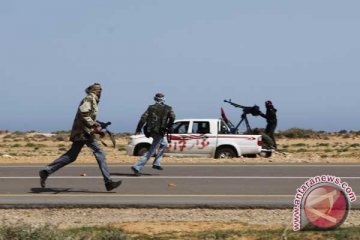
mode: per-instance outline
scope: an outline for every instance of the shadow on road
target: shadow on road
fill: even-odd
[[[85,189],[81,189],[63,188],[31,188],[29,193],[38,193],[36,194],[45,193],[51,193],[55,194],[64,193],[114,193],[114,192],[96,191],[89,191]]]
[[[139,177],[135,175],[136,174],[122,173],[109,173],[113,176],[128,176]],[[145,173],[141,173],[140,177],[141,176],[156,176],[160,174],[153,174]]]

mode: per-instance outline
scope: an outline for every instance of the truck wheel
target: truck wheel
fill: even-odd
[[[149,146],[145,145],[139,145],[141,146],[137,146],[135,152],[135,154],[133,155],[138,156],[142,156],[149,150]]]
[[[216,151],[215,158],[218,159],[227,159],[236,157],[236,154],[233,149],[232,149],[228,147],[224,147],[222,148],[221,148]]]

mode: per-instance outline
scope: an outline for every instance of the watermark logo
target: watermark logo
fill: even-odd
[[[293,230],[297,231],[305,229],[312,229],[329,230],[334,229],[341,225],[346,220],[350,207],[350,202],[354,202],[356,200],[356,196],[351,187],[346,182],[342,182],[339,177],[325,175],[309,178],[302,186],[298,188],[294,199],[293,218]]]

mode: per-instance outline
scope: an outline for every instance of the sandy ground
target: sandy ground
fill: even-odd
[[[222,229],[255,229],[278,228],[291,228],[292,210],[266,209],[194,209],[0,209],[0,221],[9,223],[22,222],[29,223],[34,225],[53,224],[62,228],[82,226],[107,225],[118,226],[129,232],[136,232],[152,234],[175,231],[186,232]],[[184,163],[188,164],[195,163],[201,163],[222,164],[226,163],[239,164],[249,164],[258,163],[265,164],[288,163],[328,163],[345,164],[350,163],[355,164],[360,163],[360,138],[357,134],[353,136],[332,136],[324,138],[308,139],[278,139],[278,146],[281,151],[275,153],[269,158],[258,157],[254,158],[245,158],[241,157],[227,160],[218,160],[210,158],[187,158],[167,157],[163,158],[163,164]],[[37,133],[19,134],[1,133],[0,138],[0,164],[48,164],[66,151],[71,143],[64,138],[55,140]],[[126,137],[117,138],[117,148],[103,147],[107,155],[108,163],[113,164],[133,164],[139,157],[127,156],[124,147],[128,141]],[[85,147],[74,164],[96,163],[92,153]],[[343,226],[349,226],[360,225],[360,211],[352,210]],[[108,146],[111,143],[107,140]]]
[[[107,225],[120,227],[128,232],[137,233],[153,234],[176,231],[183,232],[188,232],[212,230],[242,229],[264,229],[285,228],[292,229],[292,210],[288,209],[210,209],[158,209],[154,208],[148,209],[129,208],[123,209],[110,209],[106,208],[98,209],[82,208],[84,209],[0,209],[0,221],[10,223],[27,223],[37,226],[47,224],[55,225],[61,228],[88,226],[105,226]],[[360,211],[354,210],[349,213],[347,220],[346,220],[342,227],[356,226],[360,225]]]
[[[245,158],[241,157],[232,159],[222,160],[210,158],[194,158],[172,157],[164,157],[162,164],[173,163],[184,163],[188,164],[195,163],[210,163],[214,164],[231,163],[247,164],[256,163],[356,163],[360,163],[360,137],[356,135],[352,137],[347,138],[336,136],[324,139],[279,139],[278,144],[280,152],[276,152],[269,158],[255,157],[257,158]],[[5,137],[10,134],[0,134],[0,164],[29,164],[33,163],[46,164],[51,162],[65,152],[70,146],[72,142],[66,141],[55,141],[44,138],[37,139],[33,139],[28,136],[17,137]],[[102,146],[106,153],[108,163],[113,164],[133,164],[139,157],[128,156],[124,149],[129,139],[123,137],[117,139],[117,147],[115,148]],[[96,162],[90,150],[85,147],[74,164],[92,163]],[[112,145],[108,139],[103,140],[110,146]]]

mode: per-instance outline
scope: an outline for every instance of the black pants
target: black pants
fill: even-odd
[[[274,135],[277,124],[267,124],[265,131],[266,134],[273,140],[275,149],[277,148],[277,143],[276,145],[275,137]]]

